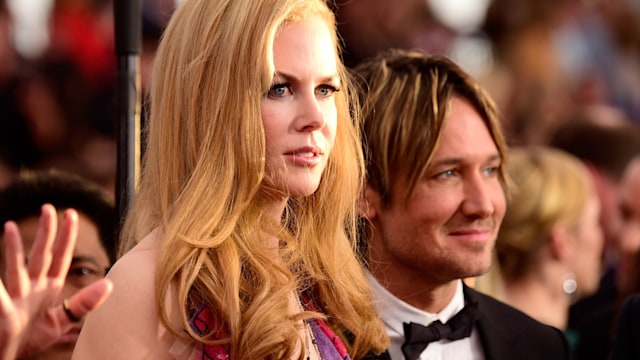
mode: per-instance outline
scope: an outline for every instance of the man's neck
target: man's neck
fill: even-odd
[[[394,276],[388,272],[376,267],[370,269],[372,274],[380,284],[396,297],[414,307],[429,313],[439,313],[450,303],[454,296],[460,279],[456,279],[445,282],[433,282],[425,280],[424,276],[413,276],[405,274],[402,276]]]

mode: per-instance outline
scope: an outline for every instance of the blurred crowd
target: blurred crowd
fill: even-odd
[[[344,41],[346,63],[351,66],[389,47],[416,48],[452,57],[480,80],[499,105],[511,145],[545,144],[558,126],[575,118],[588,118],[603,122],[640,122],[640,4],[632,0],[496,0],[475,2],[473,6],[460,1],[428,0],[330,0],[339,18],[339,31]],[[48,45],[36,54],[22,55],[16,47],[11,7],[3,0],[0,5],[0,102],[3,120],[0,125],[0,184],[4,183],[20,168],[62,167],[95,180],[111,190],[115,184],[114,99],[116,60],[114,53],[112,0],[54,0],[48,20]],[[143,87],[147,85],[155,47],[163,26],[178,2],[174,0],[144,0],[143,5],[145,42],[141,54],[141,74]]]
[[[603,322],[609,328],[622,296],[639,291],[640,261],[634,261],[640,251],[640,227],[623,226],[637,216],[640,225],[640,205],[635,215],[633,198],[621,206],[625,188],[634,189],[625,180],[633,176],[627,166],[640,150],[640,0],[490,0],[473,2],[438,0],[329,0],[338,18],[338,29],[343,41],[345,62],[350,68],[388,48],[419,48],[431,53],[448,55],[476,77],[498,104],[510,146],[546,145],[561,148],[585,161],[601,203],[600,221],[604,238],[601,289],[605,294],[575,309],[578,318],[595,309],[606,311]],[[99,184],[114,196],[116,180],[116,118],[115,95],[116,65],[112,0],[54,0],[48,20],[48,40],[46,48],[34,55],[21,53],[15,43],[14,17],[6,0],[0,0],[0,187],[6,185],[24,169],[58,169],[76,174]],[[143,5],[143,45],[140,56],[140,74],[143,93],[149,84],[154,51],[165,24],[178,2],[171,0],[144,0]],[[567,326],[584,327],[588,321],[570,320]],[[606,270],[617,272],[616,279],[607,278]],[[639,240],[624,241],[635,231]]]
[[[0,185],[6,185],[20,170],[55,168],[80,175],[101,185],[111,193],[115,192],[116,162],[116,79],[117,65],[114,47],[113,5],[111,0],[54,0],[47,23],[48,35],[47,46],[36,53],[20,51],[16,43],[17,35],[16,18],[8,1],[0,0],[0,7],[0,125]],[[145,1],[143,28],[144,40],[140,55],[140,75],[143,86],[149,83],[151,61],[162,27],[174,8],[173,1]]]
[[[539,144],[547,141],[554,129],[580,112],[588,111],[604,121],[627,120],[640,123],[640,21],[640,2],[629,0],[597,1],[581,0],[493,0],[472,20],[457,23],[449,19],[448,13],[459,9],[447,10],[447,4],[463,3],[460,7],[472,7],[462,1],[416,0],[403,0],[391,3],[383,0],[337,0],[340,27],[347,49],[346,60],[348,64],[353,64],[388,47],[417,47],[432,53],[445,53],[464,66],[482,82],[500,106],[511,143],[522,144]]]

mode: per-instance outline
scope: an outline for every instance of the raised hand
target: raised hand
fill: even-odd
[[[103,279],[84,288],[62,303],[59,299],[71,261],[77,237],[78,223],[77,211],[69,209],[64,212],[59,232],[58,229],[58,217],[54,207],[47,204],[42,207],[39,226],[33,246],[27,258],[24,253],[21,236],[17,226],[14,222],[6,222],[4,230],[6,273],[6,283],[0,282],[0,359],[7,360],[32,354],[48,347],[71,328],[75,322],[79,321],[88,313],[99,306],[111,292],[112,285],[109,280]]]

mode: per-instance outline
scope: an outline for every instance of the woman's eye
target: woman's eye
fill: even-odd
[[[335,87],[331,85],[323,85],[318,87],[316,91],[319,96],[324,97],[328,97],[332,95],[339,90]]]
[[[277,98],[279,97],[283,97],[291,93],[291,89],[289,84],[276,84],[272,85],[268,92],[268,96]]]

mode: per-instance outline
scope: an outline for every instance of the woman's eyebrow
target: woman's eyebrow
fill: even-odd
[[[294,83],[300,82],[300,79],[295,75],[280,71],[276,71],[273,78],[282,78],[285,82],[289,82]],[[331,82],[332,83],[339,83],[340,79],[338,73],[320,77],[317,81],[319,83]]]

